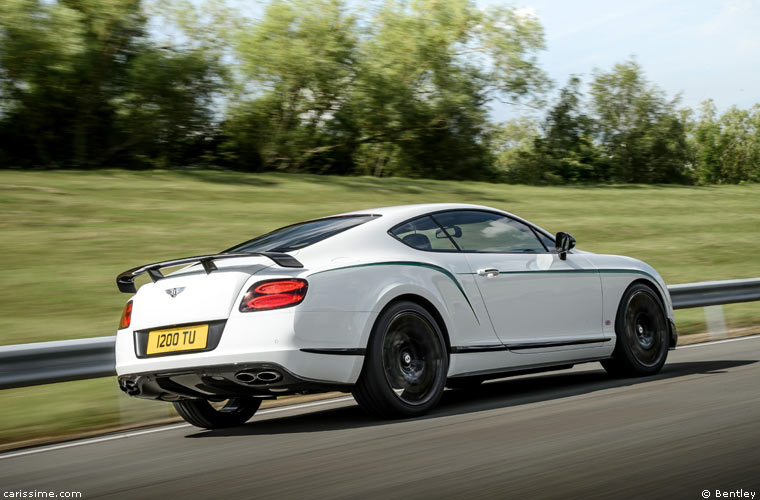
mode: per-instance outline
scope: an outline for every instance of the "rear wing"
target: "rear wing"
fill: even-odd
[[[124,293],[136,293],[134,279],[138,276],[147,273],[154,283],[165,277],[161,272],[161,268],[173,267],[185,264],[200,263],[207,274],[218,269],[213,261],[224,259],[258,256],[267,257],[281,267],[296,268],[303,268],[303,264],[290,255],[284,253],[270,252],[239,252],[235,253],[226,253],[189,257],[159,262],[141,266],[125,271],[117,276],[116,283],[119,290]]]

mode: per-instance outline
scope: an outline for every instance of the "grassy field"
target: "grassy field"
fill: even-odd
[[[403,179],[350,178],[278,174],[244,174],[210,171],[162,172],[37,172],[1,171],[0,180],[0,344],[112,335],[127,296],[118,292],[113,279],[121,271],[140,264],[173,257],[216,252],[251,237],[295,221],[362,208],[408,203],[435,202],[463,202],[484,204],[514,212],[553,232],[565,230],[577,238],[579,248],[597,253],[619,253],[645,260],[659,270],[668,283],[675,283],[760,276],[760,185],[697,187],[663,186],[537,187]],[[0,443],[15,439],[168,415],[165,405],[149,402],[123,402],[112,380],[100,380],[0,392]],[[729,326],[760,324],[760,304],[752,303],[725,307]],[[702,310],[677,311],[677,322],[682,333],[704,330]]]

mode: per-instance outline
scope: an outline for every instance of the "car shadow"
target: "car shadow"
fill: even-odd
[[[351,429],[375,426],[393,425],[403,422],[432,419],[449,416],[517,406],[576,396],[607,389],[651,383],[656,381],[698,374],[720,374],[729,369],[756,363],[758,359],[669,363],[657,376],[638,378],[612,378],[601,369],[578,372],[559,371],[548,374],[523,376],[491,381],[473,389],[445,391],[438,406],[427,415],[413,419],[397,420],[381,420],[367,415],[356,405],[338,408],[313,411],[303,414],[249,422],[243,426],[227,429],[202,431],[184,436],[190,438],[268,435],[316,432]]]

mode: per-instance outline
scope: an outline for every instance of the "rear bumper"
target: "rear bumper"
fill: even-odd
[[[136,339],[142,331],[152,329],[146,324],[135,330],[119,330],[116,340],[116,371],[118,376],[162,376],[167,373],[199,373],[195,385],[204,383],[200,378],[215,371],[223,370],[222,377],[228,377],[230,371],[236,372],[246,367],[270,365],[282,367],[284,380],[290,380],[285,374],[292,374],[295,381],[317,381],[326,385],[352,385],[358,378],[365,358],[359,353],[361,344],[361,326],[368,321],[369,313],[317,312],[298,313],[294,308],[260,313],[232,314],[226,321],[214,342],[210,331],[209,344],[218,344],[206,351],[156,356],[140,356],[141,350],[136,348]],[[145,394],[161,393],[158,389],[149,385]],[[204,321],[210,324],[216,321]]]
[[[669,349],[675,349],[677,344],[678,336],[676,325],[672,319],[669,319],[670,335],[670,340]]]
[[[305,378],[294,374],[279,364],[259,362],[255,363],[216,365],[195,368],[123,375],[118,377],[120,389],[131,396],[166,401],[175,401],[185,399],[224,399],[232,397],[249,396],[266,398],[285,394],[336,391],[350,392],[351,385]],[[259,379],[258,374],[266,374],[265,379]]]
[[[190,397],[211,396],[231,396],[230,389],[241,390],[237,395],[247,395],[304,392],[314,392],[321,387],[330,390],[343,386],[351,386],[358,378],[365,357],[358,355],[336,355],[305,352],[297,349],[274,351],[219,352],[213,351],[202,353],[139,359],[135,357],[129,364],[123,362],[118,365],[117,372],[122,389],[128,389],[122,384],[122,380],[133,380],[139,387],[146,386],[138,394],[125,390],[128,394],[151,399],[172,399],[159,396],[165,393],[185,395]],[[242,371],[274,371],[279,376],[268,384],[246,384],[235,376]],[[176,391],[169,390],[177,383],[191,391],[184,394],[178,386]],[[165,385],[158,384],[156,380],[165,380]]]

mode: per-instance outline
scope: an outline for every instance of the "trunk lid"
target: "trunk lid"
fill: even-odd
[[[217,270],[207,274],[199,263],[179,270],[155,282],[149,282],[140,287],[133,299],[132,331],[142,329],[227,319],[233,307],[237,306],[237,300],[243,286],[250,277],[264,269],[272,266],[272,261],[263,257],[252,257],[216,261]]]

